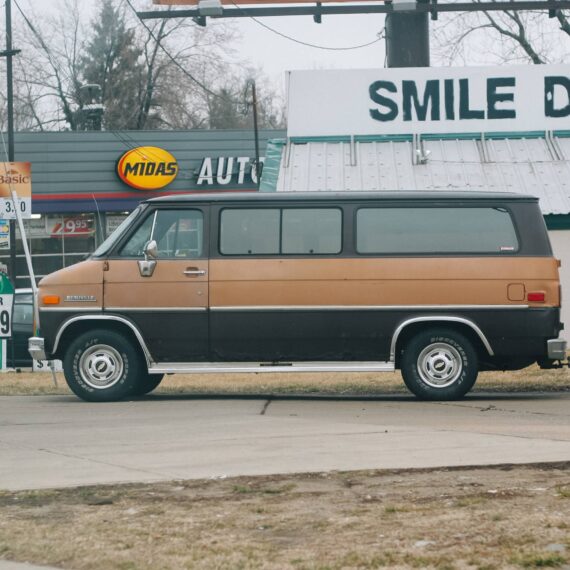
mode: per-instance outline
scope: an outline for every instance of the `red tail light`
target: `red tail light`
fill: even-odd
[[[527,296],[527,300],[530,302],[545,302],[545,293],[541,291],[537,291],[539,292],[529,292]]]

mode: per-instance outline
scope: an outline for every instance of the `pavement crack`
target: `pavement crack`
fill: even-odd
[[[260,415],[265,415],[267,410],[270,405],[272,401],[272,400],[270,397],[265,403],[260,413]]]
[[[164,477],[164,473],[159,472],[152,470],[133,467],[112,462],[95,459],[76,454],[62,452],[46,448],[41,448],[19,444],[15,444],[0,439],[0,443],[13,448],[25,449],[37,452],[63,457],[80,461],[84,461],[96,464],[104,465],[133,472],[144,473],[150,475],[161,477]]]
[[[519,409],[509,409],[501,407],[498,407],[492,404],[486,406],[480,405],[475,405],[467,403],[447,402],[432,402],[436,405],[448,407],[457,407],[476,411],[485,412],[489,411],[513,414],[530,415],[556,417],[567,417],[568,414],[560,414],[549,412],[544,412]]]
[[[543,441],[561,443],[570,443],[569,439],[563,439],[551,437],[544,437],[520,434],[506,433],[498,431],[484,431],[462,430],[437,429],[438,432],[451,433],[461,433],[485,436],[495,436],[508,438],[529,440],[536,441]]]

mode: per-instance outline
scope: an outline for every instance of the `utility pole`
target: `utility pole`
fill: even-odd
[[[385,22],[386,28],[386,43],[387,67],[430,67],[429,19],[429,13],[416,11],[418,4],[427,4],[426,0],[392,0],[393,11],[387,14]]]
[[[6,57],[7,69],[7,116],[8,162],[15,162],[14,129],[13,94],[13,56],[18,54],[21,50],[13,50],[12,43],[11,1],[12,0],[5,0],[6,38],[6,51],[0,52],[0,56]],[[10,220],[10,252],[9,275],[15,288],[16,284],[16,241],[15,220]]]
[[[254,129],[255,151],[255,164],[256,182],[258,190],[260,186],[262,166],[260,162],[259,141],[257,106],[256,83],[253,79],[251,83],[252,91],[253,117]]]
[[[15,288],[16,286],[16,222],[20,232],[21,241],[32,289],[34,293],[34,312],[36,327],[39,322],[39,317],[37,301],[37,286],[31,257],[21,211],[19,206],[20,202],[13,185],[9,182],[10,194],[15,220],[10,220],[10,270],[9,274]],[[13,95],[13,65],[12,58],[20,52],[20,50],[13,50],[12,42],[11,0],[5,0],[6,30],[6,50],[0,53],[0,57],[7,57],[7,80],[8,148],[8,162],[15,162]]]

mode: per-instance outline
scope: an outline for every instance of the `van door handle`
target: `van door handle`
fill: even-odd
[[[183,273],[188,276],[202,276],[206,275],[206,270],[202,270],[197,268],[198,267],[188,267]]]

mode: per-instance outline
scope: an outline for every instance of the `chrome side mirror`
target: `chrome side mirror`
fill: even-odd
[[[158,255],[158,251],[157,242],[154,240],[150,240],[145,246],[143,252],[144,252],[145,260],[138,260],[139,270],[141,277],[150,277],[153,275],[157,262]]]
[[[144,249],[145,261],[149,261],[149,259],[157,259],[158,257],[158,248],[157,243],[155,240],[151,240],[145,245]]]

